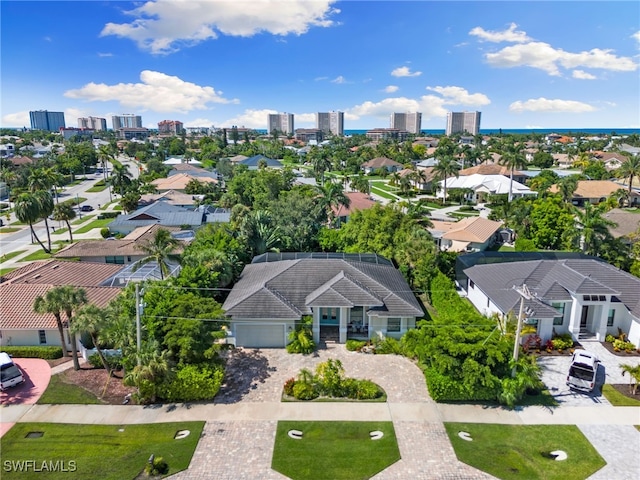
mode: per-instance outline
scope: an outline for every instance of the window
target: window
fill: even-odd
[[[553,321],[553,325],[555,326],[559,326],[563,325],[564,319],[563,317],[554,317]]]
[[[566,304],[563,302],[555,302],[551,304],[554,309],[558,310],[559,316],[553,318],[553,324],[554,326],[558,326],[563,325],[564,320],[564,316]]]
[[[471,280],[470,279],[469,284],[471,289],[473,289],[475,285],[473,281]]]
[[[47,342],[46,335],[46,331],[44,330],[40,330],[38,331],[39,335],[39,343],[42,344],[46,344]]]
[[[401,320],[400,318],[388,318],[387,321],[387,332],[400,332]]]
[[[524,324],[531,325],[537,326],[539,320],[536,318],[525,318]]]
[[[607,327],[612,327],[614,324],[615,313],[615,309],[609,309],[607,320]]]
[[[124,257],[122,256],[105,256],[105,263],[112,264],[124,264]]]

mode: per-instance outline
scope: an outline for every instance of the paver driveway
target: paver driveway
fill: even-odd
[[[347,377],[370,379],[386,390],[389,406],[408,403],[414,408],[423,408],[438,412],[428,394],[423,374],[415,364],[403,357],[392,355],[370,355],[347,351],[343,345],[330,345],[308,356],[288,354],[284,349],[267,349],[261,350],[237,349],[229,352],[226,381],[216,399],[216,403],[230,404],[240,402],[248,408],[259,408],[260,403],[280,401],[283,384],[288,379],[296,376],[303,367],[313,371],[317,364],[330,358],[341,360]],[[175,475],[174,479],[216,479],[221,480],[252,479],[281,479],[285,477],[270,469],[277,421],[225,421],[208,422],[188,470]],[[385,419],[392,417],[402,459],[373,478],[378,480],[395,479],[488,479],[492,477],[457,461],[441,420],[437,416],[425,421],[410,421],[394,418],[391,407]]]

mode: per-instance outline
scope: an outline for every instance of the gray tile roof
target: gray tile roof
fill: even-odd
[[[593,294],[603,295],[607,294],[618,298],[634,316],[640,318],[640,279],[603,262],[589,259],[567,259],[563,260],[540,260],[476,265],[463,271],[504,313],[516,309],[521,296],[512,287],[526,284],[531,292],[544,303],[548,304],[554,301],[571,299],[570,292],[576,295]]]
[[[297,259],[254,263],[246,266],[239,280],[233,288],[223,306],[227,314],[234,318],[269,319],[299,319],[302,315],[311,314],[311,306],[365,306],[385,317],[415,317],[424,314],[413,293],[399,271],[391,265],[379,264],[332,258],[301,258]]]
[[[149,225],[155,223],[166,226],[171,226],[190,225],[195,226],[203,224],[203,214],[200,212],[196,212],[164,202],[156,202],[152,204],[141,208],[129,214],[123,215],[119,215],[114,221],[109,224],[110,227],[116,227],[119,225],[133,225],[137,227]]]

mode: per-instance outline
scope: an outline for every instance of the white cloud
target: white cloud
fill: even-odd
[[[215,122],[209,119],[205,118],[196,118],[196,119],[184,122],[184,126],[187,127],[209,127],[216,124],[215,123]]]
[[[597,109],[586,103],[572,100],[548,99],[541,97],[540,98],[514,102],[509,106],[509,110],[513,112],[519,113],[527,111],[536,112],[559,113],[579,113],[595,111]]]
[[[387,93],[393,93],[399,90],[399,87],[394,85],[389,85],[385,87],[384,90]]]
[[[486,105],[492,103],[486,95],[480,93],[470,94],[465,88],[454,86],[447,86],[445,87],[437,86],[435,87],[426,87],[426,89],[441,94],[445,99],[445,103],[455,105],[478,106]]]
[[[495,43],[504,42],[524,43],[532,39],[523,31],[516,31],[517,25],[512,22],[507,30],[499,31],[489,31],[485,30],[481,27],[474,27],[468,34],[478,37],[479,41],[493,42]]]
[[[640,31],[637,32],[631,35],[631,38],[633,38],[640,43]]]
[[[222,126],[228,127],[235,125],[239,127],[258,129],[265,129],[267,126],[268,114],[274,114],[279,113],[275,110],[267,109],[258,110],[248,109],[241,114],[222,123]]]
[[[107,23],[101,32],[102,36],[113,35],[134,40],[141,49],[149,51],[154,54],[166,54],[177,51],[180,47],[194,45],[221,35],[248,37],[264,32],[279,36],[305,34],[311,27],[328,27],[335,24],[330,18],[341,11],[331,6],[336,0],[321,0],[309,1],[301,0],[225,1],[190,0],[186,1],[167,0],[148,1],[136,8],[125,13],[134,18],[130,23]]]
[[[403,67],[399,67],[395,69],[391,72],[391,75],[395,77],[414,77],[419,76],[423,73],[421,71],[411,72],[411,68],[404,66]]]
[[[341,75],[330,81],[332,83],[339,84],[343,84],[348,83],[345,77]]]
[[[5,127],[24,127],[22,126],[30,127],[30,120],[29,111],[21,111],[18,112],[7,114],[2,117],[2,125]]]
[[[322,81],[327,80],[330,78],[326,76],[321,76],[319,77],[314,78],[314,81]]]
[[[639,67],[631,57],[618,57],[610,50],[594,49],[577,53],[567,52],[561,49],[556,49],[544,42],[533,42],[525,44],[508,46],[495,53],[489,53],[485,55],[487,62],[494,67],[507,68],[525,66],[541,69],[551,75],[560,76],[560,66],[569,69],[579,67],[596,68],[614,71],[634,71]]]
[[[314,113],[295,113],[294,116],[294,121],[296,125],[296,126],[300,123],[310,124],[309,123],[315,124],[316,118],[316,114]],[[266,124],[266,119],[265,122]]]
[[[98,57],[113,57],[113,53],[105,52],[107,53],[98,52]]]
[[[587,80],[592,80],[596,79],[596,76],[582,70],[573,70],[572,75],[573,78]]]
[[[210,103],[237,103],[237,100],[229,100],[222,97],[220,92],[216,92],[213,87],[199,85],[185,81],[176,76],[172,76],[159,72],[145,70],[140,73],[140,83],[121,83],[114,85],[98,84],[91,82],[80,88],[66,91],[63,95],[69,98],[80,99],[87,101],[117,101],[124,107],[130,108],[145,109],[158,112],[171,112],[188,113],[189,111],[206,109]]]

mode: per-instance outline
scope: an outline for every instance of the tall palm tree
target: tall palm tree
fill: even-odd
[[[48,243],[48,248],[50,252],[52,250],[51,243],[51,237],[50,233],[48,220],[49,216],[53,213],[54,207],[54,203],[50,191],[46,190],[38,190],[33,195],[37,198],[40,208],[40,216],[44,220]]]
[[[437,181],[443,180],[443,192],[444,190],[443,204],[446,203],[447,195],[447,178],[452,176],[459,177],[459,166],[452,156],[447,156],[439,158],[438,162],[433,168],[434,180]]]
[[[105,370],[111,375],[111,372],[108,363],[100,346],[100,333],[105,327],[108,321],[106,309],[100,308],[92,304],[84,306],[79,310],[74,318],[73,324],[71,327],[71,331],[74,335],[78,333],[87,332],[91,338],[97,353]]]
[[[67,226],[70,238],[70,243],[73,243],[72,228],[71,230],[70,221],[76,217],[76,212],[70,204],[66,203],[59,203],[54,206],[53,215],[53,219],[57,221],[64,221]]]
[[[31,231],[32,239],[35,239],[46,253],[50,253],[51,249],[46,247],[38,237],[33,226],[33,224],[42,218],[41,212],[42,210],[39,198],[33,193],[23,193],[16,198],[14,206],[16,216],[21,223],[28,223]]]
[[[318,153],[312,160],[312,165],[316,178],[320,178],[322,186],[324,183],[324,178],[325,172],[330,170],[332,166],[331,160],[326,153],[325,153],[320,149]]]
[[[110,183],[116,190],[118,194],[123,195],[126,188],[132,183],[131,174],[126,166],[119,163],[113,163],[112,166],[112,172],[110,178]]]
[[[597,255],[600,247],[603,243],[612,239],[609,228],[618,226],[616,223],[604,217],[602,209],[587,202],[583,211],[576,210],[576,228],[579,233],[580,237],[581,250],[590,255]]]
[[[138,387],[138,400],[142,403],[155,403],[158,391],[158,387],[164,378],[171,374],[171,367],[169,359],[169,350],[160,351],[159,346],[155,342],[148,345],[146,349],[141,353],[140,357],[141,363],[135,367],[128,373],[124,377],[123,382],[125,385]],[[144,386],[143,391],[140,386]]]
[[[501,164],[510,169],[510,181],[508,201],[513,201],[513,177],[515,169],[523,168],[527,165],[526,157],[524,153],[524,149],[525,145],[514,140],[503,143],[502,148],[502,157],[499,162]]]
[[[68,356],[69,353],[66,347],[66,341],[64,335],[64,327],[62,319],[63,305],[63,299],[60,290],[56,288],[52,288],[46,292],[44,296],[38,296],[35,298],[33,308],[36,313],[43,314],[49,313],[54,315],[60,338],[60,343],[64,356]]]
[[[349,182],[350,180],[350,189],[363,193],[370,194],[370,184],[368,179],[364,175],[360,174],[359,175],[351,176]]]
[[[578,184],[578,175],[571,175],[561,179],[557,185],[558,191],[564,203],[570,205],[572,201],[575,190],[576,191]]]
[[[113,149],[111,145],[101,145],[98,150],[98,158],[102,165],[103,171],[103,177],[106,183],[107,177],[108,163],[115,161],[115,155]]]
[[[334,209],[338,209],[342,206],[349,208],[350,204],[350,198],[345,194],[341,184],[330,181],[322,186],[316,187],[316,189],[319,195],[318,199],[320,208],[324,211],[327,219],[331,222],[335,216]]]
[[[179,256],[176,252],[180,243],[179,241],[172,237],[169,231],[164,229],[158,229],[151,240],[136,247],[144,253],[146,257],[138,261],[133,271],[146,264],[152,262],[156,262],[160,271],[161,279],[164,280],[165,276],[170,274],[169,264],[170,260],[179,261]]]
[[[636,155],[628,158],[624,161],[616,171],[616,176],[623,178],[628,178],[629,180],[628,190],[629,194],[628,199],[628,204],[630,208],[632,200],[632,191],[633,181],[634,177],[640,177],[640,156]]]
[[[58,289],[60,293],[61,303],[61,308],[65,313],[70,334],[72,353],[72,357],[75,371],[80,369],[77,352],[76,336],[72,329],[74,317],[73,314],[74,310],[87,303],[87,297],[86,292],[84,289],[65,284],[64,286],[54,287],[54,289]]]

